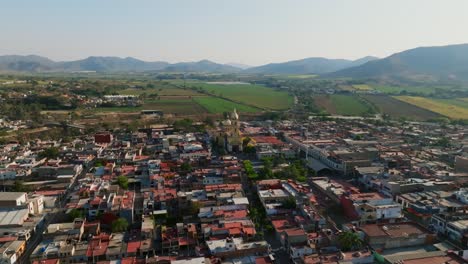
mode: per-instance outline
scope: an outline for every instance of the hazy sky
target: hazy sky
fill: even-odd
[[[93,55],[100,56],[130,56],[145,60],[186,61],[208,59],[223,63],[234,62],[255,65],[316,56],[353,59],[368,55],[383,57],[392,53],[414,47],[463,43],[468,43],[468,1],[464,0],[233,0],[126,0],[2,0],[0,6],[0,54],[37,54],[56,60],[68,60],[82,58]]]

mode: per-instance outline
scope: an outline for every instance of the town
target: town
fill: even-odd
[[[18,263],[56,264],[63,263],[173,263],[177,264],[228,263],[256,264],[273,263],[468,263],[468,128],[464,125],[335,117],[313,117],[303,120],[244,120],[241,114],[234,109],[212,125],[203,127],[201,122],[179,127],[157,118],[141,127],[104,129],[89,134],[80,129],[71,140],[34,140],[5,142],[1,149],[0,236],[1,263]]]

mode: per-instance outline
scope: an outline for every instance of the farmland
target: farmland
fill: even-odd
[[[426,120],[441,117],[441,115],[431,111],[419,107],[414,105],[394,98],[390,96],[380,95],[364,95],[363,98],[373,104],[377,108],[378,108],[380,113],[388,115],[393,118],[405,118],[413,120]]]
[[[358,85],[353,85],[352,87],[357,90],[360,91],[369,91],[373,89],[368,85],[366,84],[360,84]]]
[[[288,109],[293,103],[293,97],[286,92],[282,91],[277,91],[273,89],[258,85],[244,84],[219,84],[196,82],[186,84],[196,89],[201,90],[209,94],[221,97],[243,104],[263,109],[280,110]]]
[[[220,113],[232,111],[235,107],[239,112],[256,112],[260,111],[259,109],[252,107],[236,103],[219,98],[213,97],[197,97],[193,99],[196,102],[201,106],[211,113]]]
[[[161,88],[158,87],[154,88],[148,88],[142,89],[130,88],[122,90],[121,90],[117,93],[124,95],[140,95],[144,94],[148,95],[169,96],[194,96],[201,95],[201,94],[191,89],[185,89],[174,87],[163,87]]]
[[[450,104],[446,101],[442,101],[440,100],[421,97],[411,96],[396,96],[395,98],[402,101],[409,103],[428,110],[432,111],[453,119],[468,119],[468,107],[463,107],[458,105]]]
[[[366,102],[362,99],[356,96],[350,95],[318,95],[313,97],[316,105],[331,114],[356,116],[363,115],[371,114],[373,111],[372,107]]]
[[[134,112],[138,112],[142,110],[160,110],[165,113],[180,114],[187,114],[206,113],[207,111],[201,106],[196,102],[192,100],[187,98],[188,99],[169,99],[153,100],[149,100],[145,101],[143,105],[138,107],[101,107],[93,109],[94,112],[122,112],[127,113]]]
[[[413,86],[406,86],[402,87],[398,86],[384,86],[381,85],[377,86],[373,86],[374,89],[383,93],[390,94],[399,94],[405,91],[406,92],[415,94],[428,95],[434,93],[436,88],[434,87]]]

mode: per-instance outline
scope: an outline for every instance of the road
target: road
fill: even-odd
[[[46,214],[44,222],[35,232],[27,243],[26,248],[24,252],[18,259],[16,263],[31,263],[29,259],[30,256],[34,250],[39,244],[43,238],[43,231],[47,228],[49,224],[53,223],[61,213],[67,202],[67,198],[77,185],[78,184],[78,180],[84,178],[86,174],[89,170],[84,167],[82,171],[78,176],[74,178],[74,180],[69,187],[65,192],[62,199],[59,199],[56,204],[58,206],[52,210],[52,212]]]

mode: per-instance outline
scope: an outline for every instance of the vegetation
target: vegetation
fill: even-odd
[[[440,101],[433,99],[421,97],[409,96],[396,96],[397,99],[417,106],[435,112],[453,119],[468,119],[468,108],[466,108],[459,106],[447,104],[446,102]]]
[[[345,115],[357,116],[366,115],[371,115],[375,113],[371,105],[370,105],[364,100],[354,95],[347,95],[336,94],[332,95],[320,95],[314,97],[316,105],[321,108],[325,109],[328,113],[332,114]]]
[[[30,187],[23,184],[25,183],[21,180],[15,180],[13,188],[13,191],[18,192],[27,192],[31,191]]]
[[[189,173],[192,169],[192,167],[190,163],[188,162],[183,162],[185,163],[181,164],[181,168],[180,166],[181,171],[185,174]]]
[[[59,153],[59,149],[55,147],[50,147],[38,153],[38,157],[41,159],[45,158],[50,159],[56,159],[58,157]]]
[[[347,231],[339,234],[338,239],[338,241],[343,251],[347,251],[361,248],[363,244],[363,242],[359,237],[357,233]]]
[[[295,200],[294,197],[288,197],[287,199],[282,202],[282,207],[286,209],[295,209],[297,205]]]
[[[257,180],[259,177],[257,173],[256,173],[250,160],[244,160],[243,163],[246,175],[247,175],[250,180]]]
[[[117,177],[117,183],[121,188],[126,190],[127,188],[128,190],[128,178],[125,176],[122,175]]]
[[[118,218],[117,220],[113,221],[111,225],[112,227],[112,232],[123,232],[127,230],[129,225],[127,220],[124,218]]]
[[[197,82],[187,84],[198,91],[228,99],[247,105],[264,109],[281,110],[288,109],[293,103],[293,98],[287,92],[275,90],[264,86],[247,84],[216,84]]]
[[[221,113],[229,111],[231,111],[235,108],[240,112],[256,112],[261,111],[257,108],[256,108],[249,106],[232,102],[230,101],[219,98],[213,97],[197,97],[193,99],[196,102],[206,109],[208,112],[213,113]]]
[[[83,211],[76,209],[72,209],[68,214],[68,216],[70,220],[71,221],[72,221],[77,218],[83,218],[84,216]]]
[[[434,119],[442,116],[438,114],[428,110],[409,103],[398,100],[390,96],[382,95],[362,95],[363,98],[368,101],[372,104],[378,109],[381,114],[397,119],[402,118],[414,120],[423,120]]]

